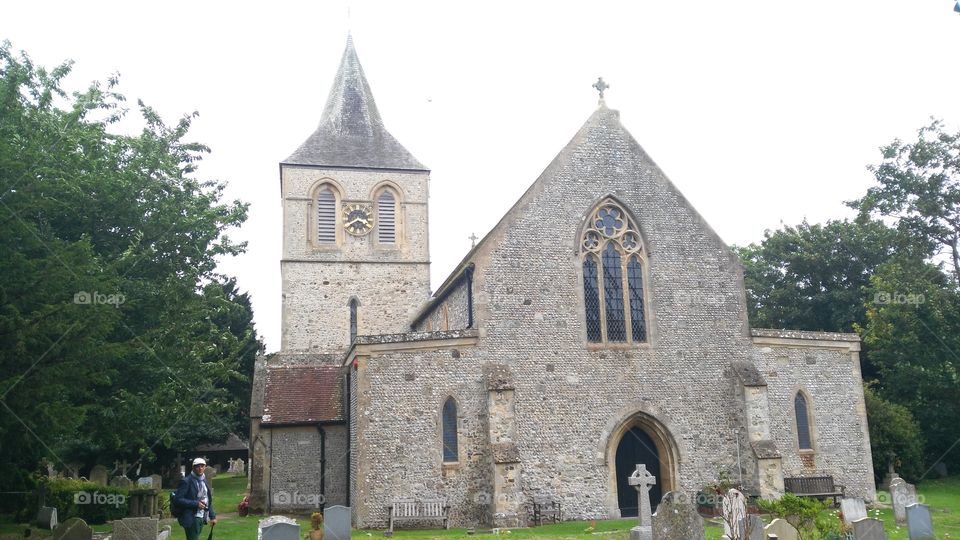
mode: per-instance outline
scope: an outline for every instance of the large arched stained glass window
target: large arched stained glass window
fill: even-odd
[[[647,340],[643,268],[646,256],[637,227],[623,208],[613,200],[606,200],[595,208],[580,243],[583,273],[585,319],[587,341],[594,343],[639,343]]]
[[[808,406],[807,401],[802,392],[797,392],[795,399],[795,411],[797,432],[798,446],[800,450],[813,450],[812,445]]]
[[[458,462],[457,418],[457,407],[454,399],[450,396],[443,405],[442,420],[443,462]]]

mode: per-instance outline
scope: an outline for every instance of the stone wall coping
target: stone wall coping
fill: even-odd
[[[810,340],[831,341],[860,342],[860,336],[854,333],[845,333],[823,332],[777,329],[763,329],[751,328],[751,337],[761,337]]]
[[[433,331],[427,332],[413,332],[393,334],[369,335],[365,335],[357,336],[354,342],[354,346],[361,345],[400,343],[433,340],[456,339],[467,337],[477,337],[479,334],[477,329],[461,329],[459,330]]]

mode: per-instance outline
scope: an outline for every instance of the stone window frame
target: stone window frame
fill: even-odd
[[[322,251],[338,250],[342,248],[344,238],[342,228],[342,213],[341,209],[344,199],[344,189],[337,181],[329,177],[324,177],[315,181],[309,191],[309,200],[307,206],[307,242],[313,250]],[[334,194],[334,234],[335,241],[331,243],[320,243],[319,238],[319,232],[318,199],[320,195],[327,187]]]
[[[384,180],[377,183],[370,192],[370,196],[375,218],[374,228],[371,232],[371,243],[377,250],[398,250],[405,246],[404,221],[405,196],[402,189],[397,183],[390,180]],[[384,191],[389,191],[393,194],[395,203],[394,228],[394,243],[379,243],[379,228],[380,220],[378,200]]]
[[[461,465],[463,452],[462,435],[460,427],[461,421],[461,407],[459,402],[453,394],[449,394],[444,397],[440,403],[439,414],[439,424],[438,435],[441,466],[445,469],[450,469],[457,468]],[[446,404],[451,401],[453,402],[455,414],[455,432],[457,445],[456,450],[457,459],[454,461],[446,461],[444,453],[444,411]]]
[[[348,328],[349,338],[349,344],[352,345],[357,335],[359,335],[359,314],[360,300],[355,296],[351,296],[347,303],[349,310]]]
[[[794,448],[802,455],[811,455],[816,453],[817,443],[815,421],[814,423],[813,401],[812,397],[806,389],[798,386],[791,394],[790,407],[793,430],[792,432]],[[807,425],[808,431],[807,435],[810,442],[810,448],[801,448],[799,426],[797,422],[797,418],[796,399],[798,395],[803,397],[806,408]]]
[[[581,226],[577,236],[577,255],[578,296],[581,303],[580,315],[583,322],[582,338],[589,350],[602,349],[624,349],[649,347],[652,340],[652,315],[650,305],[650,277],[649,253],[645,236],[634,214],[628,206],[612,195],[606,195],[591,206],[589,212],[583,217]],[[629,252],[618,248],[621,259],[621,274],[624,311],[624,324],[626,328],[626,339],[622,341],[608,341],[607,336],[606,311],[604,303],[604,295],[602,265],[604,247],[611,241],[621,239],[628,231],[636,234],[632,238],[639,246],[635,251]],[[627,223],[624,232],[618,234],[616,238],[600,238],[598,247],[593,250],[586,248],[587,234],[593,230],[593,218],[604,206],[614,206],[623,213]],[[594,257],[597,268],[597,292],[599,299],[599,308],[601,336],[600,341],[593,341],[589,339],[586,316],[586,294],[584,282],[584,263],[588,257]],[[633,339],[629,281],[627,267],[634,254],[638,259],[641,269],[643,310],[645,333],[645,340],[637,342]]]

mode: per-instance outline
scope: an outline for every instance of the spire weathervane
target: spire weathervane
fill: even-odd
[[[598,81],[591,86],[599,91],[600,100],[604,100],[604,91],[611,87],[601,78],[603,77],[598,77]]]

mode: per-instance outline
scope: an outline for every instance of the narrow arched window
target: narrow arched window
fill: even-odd
[[[454,399],[450,396],[443,405],[442,420],[443,462],[454,462],[458,461],[457,418],[457,407]]]
[[[646,256],[637,227],[624,209],[612,199],[608,199],[594,209],[580,243],[582,261],[586,336],[589,343],[637,343],[647,341],[643,270]]]
[[[393,192],[389,188],[382,191],[377,199],[377,224],[378,232],[377,239],[380,244],[396,244],[396,198]]]
[[[797,392],[795,399],[795,411],[797,432],[798,446],[800,450],[812,450],[812,446],[808,406],[807,401],[802,392]]]
[[[350,343],[352,344],[357,336],[358,318],[358,302],[355,298],[350,300],[349,306],[350,312]]]
[[[317,242],[320,244],[336,244],[336,239],[337,197],[333,190],[328,186],[324,186],[319,192],[316,199],[317,217]]]

